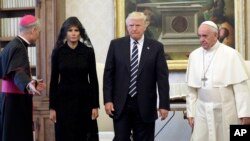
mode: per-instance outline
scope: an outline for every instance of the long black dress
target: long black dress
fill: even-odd
[[[13,82],[14,86],[20,91],[18,93],[9,91],[7,92],[3,91],[0,95],[0,141],[33,141],[32,124],[32,95],[27,93],[26,86],[31,80],[31,75],[29,62],[28,58],[27,49],[28,44],[23,40],[19,37],[16,37],[10,42],[6,45],[4,49],[1,53],[1,72],[2,72],[1,76],[4,82],[6,80]],[[7,90],[10,90],[9,86],[5,86]]]
[[[91,118],[91,112],[93,108],[99,108],[99,93],[98,82],[97,78],[95,57],[93,48],[90,48],[79,42],[77,47],[75,49],[71,49],[66,43],[62,46],[54,49],[52,55],[52,66],[50,88],[50,109],[55,109],[57,116],[55,127],[56,137],[56,141],[86,141],[87,133],[91,130],[98,132],[97,124],[96,120],[92,121]]]

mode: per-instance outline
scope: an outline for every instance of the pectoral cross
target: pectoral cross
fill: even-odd
[[[202,83],[203,81],[203,85],[205,88],[205,81],[209,80],[204,76],[205,77],[201,78]]]

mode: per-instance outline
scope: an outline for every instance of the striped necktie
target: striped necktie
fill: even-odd
[[[137,79],[138,65],[138,48],[137,46],[138,42],[136,41],[134,41],[132,52],[131,60],[130,69],[130,74],[131,72],[130,79],[129,94],[132,97],[136,95],[137,93],[137,89],[136,85],[137,87],[136,83]]]

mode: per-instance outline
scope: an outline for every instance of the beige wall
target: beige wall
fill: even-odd
[[[66,0],[66,18],[70,16],[77,16],[80,20],[85,28],[94,46],[96,57],[97,62],[102,63],[104,63],[106,58],[107,51],[110,41],[110,40],[114,38],[114,5],[113,0]]]
[[[102,87],[103,89],[102,84],[103,86],[102,80],[103,76],[104,64],[100,63],[97,63],[97,69],[99,81],[100,101],[100,108],[99,112],[98,123],[99,131],[111,131],[113,130],[113,126],[111,118],[109,118],[105,112],[105,111],[103,103],[103,96]]]

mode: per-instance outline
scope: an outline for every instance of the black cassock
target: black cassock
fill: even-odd
[[[0,95],[0,141],[33,141],[32,122],[32,95],[27,93],[26,86],[31,80],[31,75],[29,62],[28,57],[27,48],[28,44],[19,37],[17,37],[7,44],[2,52],[1,51],[0,62],[1,68],[0,73],[3,83],[5,81],[12,82],[14,86],[18,89],[19,92],[12,91],[12,89],[7,85],[2,85],[2,92]]]

